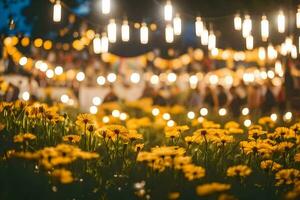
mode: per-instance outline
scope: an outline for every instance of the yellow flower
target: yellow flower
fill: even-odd
[[[205,169],[199,166],[196,166],[192,164],[187,164],[189,165],[184,165],[182,169],[183,169],[184,174],[186,178],[190,181],[197,179],[203,178],[205,175]]]
[[[280,152],[285,152],[290,150],[294,145],[294,144],[290,142],[284,141],[285,142],[280,142],[280,143],[276,145],[276,150]]]
[[[137,144],[135,145],[134,150],[135,152],[139,152],[144,148],[144,144],[142,143]]]
[[[247,129],[250,130],[263,130],[263,127],[260,125],[252,124],[254,125],[252,125]]]
[[[216,182],[210,183],[209,183],[197,186],[196,189],[196,193],[200,196],[205,196],[210,195],[216,193],[223,192],[228,190],[232,187],[230,186],[232,185],[228,184],[221,183]]]
[[[181,169],[185,166],[184,165],[190,164],[192,162],[192,158],[189,156],[176,156],[174,160],[174,165],[175,169]]]
[[[232,129],[230,128],[238,129],[240,127],[239,123],[238,123],[234,121],[230,121],[226,123],[224,127],[226,129]]]
[[[168,138],[177,138],[185,131],[189,129],[189,127],[187,126],[174,126],[172,127],[165,127],[165,136]]]
[[[73,182],[73,179],[71,171],[64,169],[57,169],[53,171],[51,175],[56,178],[62,183],[64,184],[68,184]]]
[[[177,199],[180,197],[180,193],[178,192],[171,192],[170,194],[169,192],[168,199],[172,200]]]
[[[76,125],[77,125],[82,128],[87,128],[87,125],[90,124],[94,124],[93,116],[90,114],[80,114],[77,116],[76,123],[75,121]]]
[[[129,130],[129,132],[127,136],[127,140],[128,139],[131,141],[139,140],[143,139],[143,135],[136,132],[138,131],[134,130]]]
[[[152,153],[153,153],[159,156],[160,157],[165,157],[169,156],[173,157],[183,155],[185,153],[185,149],[177,146],[163,146],[159,147],[155,147],[151,149]]]
[[[300,153],[296,153],[298,154],[295,154],[294,159],[296,162],[300,162]]]
[[[256,129],[251,129],[253,130],[249,130],[248,135],[248,139],[251,140],[256,140],[267,133],[268,132]]]
[[[259,124],[268,126],[269,127],[274,127],[275,126],[275,122],[270,118],[272,117],[266,116],[265,117],[261,117],[258,121]]]
[[[247,167],[249,166],[243,165],[236,165],[238,166],[233,166],[228,168],[227,171],[227,176],[231,177],[235,176],[244,177],[249,176],[252,172],[251,168]]]
[[[127,139],[129,132],[127,128],[121,125],[110,125],[106,126],[107,129],[111,131],[114,135],[114,136],[124,138],[122,139]]]
[[[63,136],[63,141],[65,142],[76,143],[80,141],[81,137],[78,135],[65,135],[67,136]]]
[[[274,138],[282,138],[286,139],[295,138],[296,136],[295,131],[292,129],[285,127],[278,127],[274,130],[276,131],[273,133]]]
[[[276,171],[280,170],[282,167],[281,165],[272,160],[264,160],[266,161],[262,161],[260,164],[261,169],[267,170]]]
[[[284,184],[288,185],[293,184],[299,181],[300,181],[300,171],[296,169],[282,169],[275,174],[275,178],[277,182],[276,181],[276,186],[279,186]]]
[[[36,138],[36,136],[30,133],[26,133],[24,134],[19,134],[14,136],[14,142],[16,143],[20,143],[31,140],[35,140]]]

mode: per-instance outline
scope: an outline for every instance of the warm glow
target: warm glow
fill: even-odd
[[[126,20],[124,20],[121,28],[121,33],[122,41],[124,42],[128,42],[130,38],[130,29],[128,23],[128,21]]]
[[[204,29],[201,35],[201,44],[204,45],[208,45],[209,38],[209,34],[207,29]]]
[[[298,8],[296,15],[296,24],[297,28],[300,28],[300,8]]]
[[[252,27],[252,21],[249,15],[246,15],[244,21],[243,20],[242,30],[242,34],[245,39],[247,36],[251,35]]]
[[[208,37],[208,49],[211,50],[215,49],[216,47],[216,37],[212,31],[211,31]]]
[[[201,108],[200,111],[200,115],[202,116],[206,116],[208,113],[208,109],[206,108]]]
[[[117,27],[114,19],[111,19],[109,22],[108,27],[107,25],[107,30],[108,38],[109,42],[114,43],[116,42],[117,38]]]
[[[102,0],[102,5],[101,3],[102,7],[102,13],[105,14],[109,14],[110,12],[111,7],[110,0]]]
[[[285,31],[285,17],[283,11],[280,11],[277,17],[278,32],[280,33],[284,33]]]
[[[242,20],[239,14],[237,14],[234,18],[234,26],[235,30],[241,30],[242,28]]]
[[[166,3],[165,7],[164,8],[164,17],[166,21],[171,21],[173,17],[173,8],[170,0],[168,0]]]
[[[60,22],[61,20],[61,7],[60,0],[57,0],[53,8],[53,21],[56,22]]]
[[[147,23],[143,23],[140,29],[140,40],[142,44],[147,44],[149,39],[148,38],[149,34],[148,32],[148,28],[146,24]]]
[[[95,54],[100,54],[102,52],[101,41],[101,40],[98,34],[96,34],[95,38],[93,40],[93,49]]]
[[[107,76],[107,78],[108,82],[112,83],[116,81],[117,77],[115,73],[109,73]]]
[[[250,119],[248,119],[244,121],[244,126],[246,127],[250,127],[252,123]]]
[[[225,116],[227,114],[227,110],[224,108],[219,109],[219,112],[218,112],[220,116]]]
[[[103,53],[107,53],[108,51],[109,45],[109,41],[107,36],[105,32],[104,34],[103,32],[101,40],[101,45],[102,51]]]
[[[177,35],[181,35],[182,29],[181,19],[179,14],[176,14],[175,18],[173,20],[173,24],[174,34]]]
[[[244,116],[249,114],[250,111],[249,108],[243,108],[242,111],[242,115],[244,115]]]
[[[250,35],[246,37],[246,47],[248,50],[252,50],[254,45],[254,42],[253,37],[254,36]]]
[[[202,17],[197,17],[196,19],[195,26],[196,34],[199,38],[200,37],[204,29],[204,24],[201,18]]]
[[[97,80],[98,85],[102,86],[103,85],[106,83],[106,80],[104,76],[99,76],[98,75]]]
[[[85,74],[82,72],[78,72],[76,76],[77,81],[81,82],[82,81],[85,79]]]
[[[172,25],[168,24],[167,26],[166,24],[165,33],[165,39],[167,43],[172,43],[174,40],[174,36],[173,29]]]
[[[192,111],[191,111],[187,113],[187,117],[190,119],[194,119],[195,117],[195,113]]]
[[[264,47],[259,47],[258,52],[258,56],[260,60],[265,60],[266,58],[266,51]]]
[[[266,16],[264,16],[266,15],[262,16],[261,25],[261,33],[262,39],[263,41],[267,41],[269,36],[269,21],[268,21]]]
[[[140,74],[138,73],[132,73],[130,77],[130,80],[131,82],[136,84],[139,83],[141,78],[140,79]]]

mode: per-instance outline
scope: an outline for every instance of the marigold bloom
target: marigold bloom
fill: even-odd
[[[64,184],[68,184],[73,182],[73,179],[71,171],[64,169],[57,169],[53,171],[51,175],[56,178],[62,183]]]
[[[235,176],[244,177],[249,176],[252,172],[251,168],[247,167],[249,166],[243,165],[236,165],[238,166],[233,166],[228,168],[227,171],[227,176],[231,177]]]
[[[228,190],[232,187],[230,186],[232,185],[228,184],[221,183],[216,182],[210,183],[209,183],[197,186],[196,189],[196,193],[200,196],[205,196],[210,195],[216,193],[223,192]]]

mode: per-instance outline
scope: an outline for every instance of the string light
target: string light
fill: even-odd
[[[254,40],[252,35],[250,35],[246,37],[246,47],[248,50],[252,50],[254,45]]]
[[[249,15],[246,15],[242,25],[242,34],[244,38],[245,38],[251,34],[252,28],[252,21]]]
[[[277,114],[274,113],[270,115],[270,118],[273,119],[271,120],[275,122],[276,121],[278,117],[277,118]]]
[[[102,33],[101,41],[101,45],[102,51],[103,53],[107,53],[109,48],[109,41],[106,33]]]
[[[131,82],[136,84],[140,82],[140,74],[135,72],[136,73],[132,73],[130,77]]]
[[[242,113],[244,116],[249,114],[250,111],[249,108],[243,108],[242,111]]]
[[[92,107],[91,105],[89,110],[91,114],[96,114],[98,112],[98,108],[97,107],[93,105]]]
[[[162,116],[164,120],[170,120],[171,117],[169,113],[164,113]]]
[[[156,75],[152,75],[150,79],[150,83],[153,85],[157,85],[159,82],[159,77]]]
[[[197,17],[196,19],[195,26],[196,36],[201,37],[201,35],[204,29],[204,24],[201,18],[202,17]]]
[[[173,17],[173,8],[170,0],[168,0],[166,3],[165,7],[164,8],[164,17],[166,21],[171,21]]]
[[[219,81],[219,79],[217,75],[214,74],[210,76],[209,79],[209,83],[212,85],[217,85]]]
[[[60,0],[57,0],[53,8],[53,21],[56,22],[60,22],[61,20],[61,7]]]
[[[267,51],[268,57],[271,61],[272,60],[277,58],[277,52],[273,46],[274,45],[269,44],[267,48]]]
[[[206,108],[201,108],[200,111],[200,115],[202,116],[206,116],[208,113],[208,109]]]
[[[128,42],[130,38],[130,29],[128,23],[128,21],[126,20],[124,20],[122,25],[121,28],[121,33],[122,41],[124,42]]]
[[[207,29],[205,28],[202,33],[201,36],[201,44],[205,46],[208,45],[209,38],[209,34]]]
[[[236,16],[235,14],[234,21],[234,26],[235,30],[236,30],[240,31],[242,28],[242,20],[239,14],[237,14]]]
[[[96,34],[96,35],[93,40],[93,49],[95,54],[100,54],[102,51],[101,42],[101,38],[100,40],[99,34]]]
[[[22,93],[22,98],[24,101],[28,101],[30,98],[30,93],[27,91],[26,91]]]
[[[20,58],[19,63],[19,64],[23,66],[27,64],[28,60],[27,57],[24,56]]]
[[[246,119],[244,122],[244,126],[246,127],[250,127],[252,123],[250,119]]]
[[[50,79],[54,77],[54,71],[52,69],[48,69],[46,72],[47,79],[48,78]]]
[[[160,112],[161,111],[157,108],[153,108],[152,111],[152,115],[154,116],[158,116]]]
[[[107,25],[107,29],[108,39],[110,43],[115,43],[117,38],[117,29],[116,24],[114,19],[111,19],[109,22],[108,27]]]
[[[168,128],[169,127],[173,127],[175,124],[176,123],[172,120],[169,120],[167,123]]]
[[[224,108],[219,109],[219,112],[218,112],[220,116],[225,116],[227,114],[227,110]]]
[[[106,80],[104,76],[99,76],[98,75],[97,80],[98,85],[102,86],[103,85],[106,83]]]
[[[78,72],[76,76],[77,81],[81,82],[82,81],[85,79],[85,74],[82,72]]]
[[[165,39],[167,43],[172,43],[174,40],[174,36],[173,32],[174,33],[172,25],[168,24],[167,23],[165,30]]]
[[[282,64],[278,59],[275,63],[275,73],[279,75],[281,78],[283,75],[283,69]]]
[[[103,101],[100,97],[94,97],[92,100],[92,101],[95,106],[99,106]]]
[[[173,24],[174,34],[177,35],[181,35],[182,29],[182,24],[181,19],[179,14],[176,14],[175,18],[173,20]]]
[[[266,58],[266,51],[264,47],[259,47],[258,52],[258,56],[260,60],[265,60]]]
[[[300,7],[298,7],[296,15],[296,24],[297,28],[300,28]]]
[[[168,82],[173,83],[177,80],[177,75],[174,73],[172,72],[168,74],[167,77]]]
[[[64,94],[63,94],[60,99],[62,103],[67,103],[69,100],[70,99],[68,95]]]
[[[261,33],[262,39],[263,41],[267,41],[269,36],[269,21],[268,21],[266,16],[264,15],[262,16],[261,25]]]
[[[280,33],[284,33],[285,31],[285,17],[283,11],[279,11],[279,13],[277,17],[278,32]]]
[[[187,114],[187,117],[190,119],[194,119],[195,117],[195,113],[193,111],[189,111]]]
[[[213,32],[214,31],[210,31],[210,33],[208,37],[208,49],[211,50],[215,49],[216,47],[216,37]]]
[[[102,0],[102,14],[106,14],[105,15],[110,13],[111,8],[111,4],[110,0]]]
[[[294,45],[293,44],[291,51],[291,56],[293,59],[297,59],[298,55],[297,47]]]
[[[57,75],[61,75],[63,72],[63,68],[60,66],[56,66],[54,70],[55,74]]]
[[[142,25],[140,29],[140,42],[143,44],[147,44],[149,39],[148,36],[149,38],[148,28],[146,23],[142,23]]]
[[[116,74],[112,73],[109,73],[107,76],[107,78],[108,82],[112,83],[116,81],[117,77]]]

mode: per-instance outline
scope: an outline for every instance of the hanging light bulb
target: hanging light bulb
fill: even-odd
[[[117,35],[117,31],[116,28],[117,30],[116,24],[114,19],[111,19],[107,27],[108,38],[109,42],[114,43],[116,42]]]
[[[128,21],[126,20],[124,20],[121,28],[121,33],[122,41],[124,42],[128,42],[130,38],[130,29],[128,23]]]
[[[142,25],[140,29],[140,40],[142,44],[147,44],[149,39],[148,36],[149,36],[147,24],[146,23],[142,23]]]
[[[294,45],[293,44],[293,39],[290,35],[290,37],[286,37],[284,44],[285,42],[285,48],[288,54],[289,53],[291,52]]]
[[[265,60],[266,58],[266,52],[264,47],[259,47],[258,52],[258,56],[260,60]]]
[[[102,14],[109,14],[110,13],[111,5],[110,0],[102,0]]]
[[[268,21],[266,16],[264,15],[262,16],[261,25],[261,33],[262,39],[263,41],[267,41],[269,36],[269,21]]]
[[[253,37],[254,36],[250,35],[246,37],[246,47],[248,50],[252,50],[253,49],[253,45],[254,41],[253,42]]]
[[[282,64],[278,59],[275,63],[275,73],[279,75],[281,77],[282,77],[284,72],[283,69]]]
[[[243,37],[245,38],[250,35],[251,35],[252,27],[252,21],[249,15],[246,15],[244,21],[243,20],[242,33]]]
[[[164,8],[164,17],[166,21],[171,21],[173,17],[173,8],[170,0],[168,0],[166,3],[165,7]]]
[[[56,22],[60,22],[61,20],[61,5],[60,0],[57,0],[53,8],[53,21]]]
[[[101,45],[102,51],[103,53],[107,53],[108,51],[109,45],[109,41],[106,33],[103,33],[102,36],[101,41]]]
[[[296,24],[297,28],[300,28],[300,7],[299,5],[296,15]]]
[[[297,59],[298,55],[297,47],[294,45],[293,44],[291,51],[291,56],[293,59]]]
[[[268,59],[269,58],[271,60],[273,60],[277,58],[277,52],[273,46],[272,44],[269,44],[267,48]]]
[[[167,43],[172,43],[174,40],[173,28],[172,25],[168,24],[167,23],[165,30],[165,38]]]
[[[236,16],[235,14],[234,21],[234,26],[235,30],[241,30],[242,28],[242,20],[239,14],[237,14]]]
[[[196,20],[195,24],[196,36],[200,37],[204,29],[204,24],[201,18],[202,17],[197,17]]]
[[[277,18],[278,28],[278,32],[280,33],[284,33],[285,31],[285,17],[283,11],[280,11]]]
[[[96,34],[94,39],[93,40],[93,45],[94,53],[96,54],[100,54],[102,51],[101,42],[101,38],[100,40],[99,34]]]
[[[210,31],[208,38],[208,49],[211,50],[216,48],[216,37],[213,32],[214,31]]]
[[[177,35],[181,35],[182,29],[181,19],[179,14],[176,14],[175,18],[173,20],[173,24],[174,34]]]
[[[205,28],[202,33],[201,36],[201,44],[204,45],[208,45],[209,34],[207,29]]]

